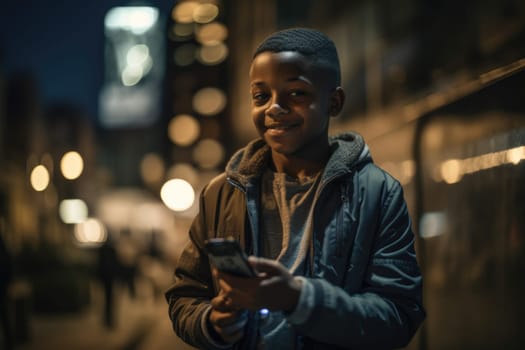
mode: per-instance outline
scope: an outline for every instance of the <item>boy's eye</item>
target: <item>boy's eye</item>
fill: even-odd
[[[290,92],[290,95],[293,97],[301,97],[306,95],[306,92],[302,90],[294,90]]]
[[[268,96],[268,94],[262,92],[252,93],[252,100],[256,103],[261,103],[267,100]]]

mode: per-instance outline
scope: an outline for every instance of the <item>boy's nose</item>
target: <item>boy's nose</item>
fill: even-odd
[[[281,105],[277,103],[274,103],[266,110],[266,114],[269,116],[273,118],[278,117],[282,115],[286,114],[290,111],[281,106]]]

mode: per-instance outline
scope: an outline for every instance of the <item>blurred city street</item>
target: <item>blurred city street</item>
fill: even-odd
[[[84,312],[62,315],[35,315],[30,317],[29,324],[29,337],[24,343],[16,345],[14,349],[25,350],[73,349],[81,350],[86,349],[108,350],[127,349],[146,350],[167,349],[187,350],[194,349],[183,342],[173,333],[167,312],[167,305],[162,295],[155,296],[146,294],[147,284],[139,285],[136,297],[132,299],[123,286],[116,289],[118,303],[115,306],[115,325],[113,329],[107,329],[103,323],[103,308],[102,291],[94,284],[92,288],[92,303]]]
[[[339,114],[326,123],[330,136],[354,131],[362,136],[375,164],[401,183],[414,234],[415,251],[423,278],[423,303],[428,315],[407,350],[522,350],[525,342],[525,214],[525,0],[444,1],[384,1],[172,0],[40,1],[3,1],[0,17],[0,350],[158,350],[194,350],[173,333],[164,294],[173,280],[173,271],[188,239],[190,227],[201,206],[201,194],[213,178],[224,172],[236,152],[260,135],[253,122],[256,109],[250,71],[258,45],[270,32],[293,27],[315,28],[327,34],[335,43],[340,67],[340,87],[347,94]],[[348,222],[352,232],[360,215],[339,216],[334,225]],[[225,224],[207,235],[233,233],[228,216]],[[256,242],[253,229],[235,233],[242,240]],[[285,113],[294,123],[307,115],[302,113]],[[323,192],[323,204],[311,212],[329,211]],[[343,206],[355,205],[342,193]],[[316,238],[322,225],[316,221],[313,225]],[[247,215],[247,228],[256,223]],[[345,247],[359,248],[345,239]],[[338,238],[347,233],[338,227]],[[335,266],[321,266],[330,272]]]

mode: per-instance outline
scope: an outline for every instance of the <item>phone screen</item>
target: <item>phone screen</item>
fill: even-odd
[[[255,272],[249,263],[246,255],[235,240],[216,238],[207,241],[205,246],[211,263],[219,270],[232,274],[246,277],[255,276]]]

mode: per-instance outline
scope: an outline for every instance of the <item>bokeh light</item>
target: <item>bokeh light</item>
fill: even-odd
[[[186,181],[182,179],[171,179],[164,184],[161,189],[160,195],[163,202],[167,207],[174,211],[184,211],[190,208],[193,204],[195,197],[195,193],[193,187]]]
[[[79,199],[65,199],[60,202],[59,209],[59,215],[62,221],[67,224],[74,224],[83,222],[87,219],[88,215],[88,208],[86,204],[83,200]]]
[[[525,159],[525,145],[513,148],[489,153],[463,159],[450,159],[441,163],[439,167],[439,174],[432,177],[436,181],[444,180],[448,184],[453,184],[458,182],[466,175],[508,164],[516,165]]]
[[[451,184],[456,183],[460,181],[462,177],[461,166],[461,162],[456,159],[452,159],[445,162],[441,165],[441,176],[446,183]]]
[[[223,146],[217,141],[212,139],[204,139],[198,143],[194,149],[193,154],[193,158],[200,167],[204,169],[211,169],[216,167],[223,161],[225,153]]]
[[[158,22],[159,12],[157,8],[144,6],[124,6],[122,7],[115,7],[108,11],[105,17],[104,25],[107,30],[126,30],[138,35],[143,33],[150,29]]]
[[[174,21],[181,23],[193,23],[193,15],[195,10],[199,7],[199,3],[195,1],[185,1],[177,4],[174,8],[172,12],[172,17]]]
[[[176,116],[169,122],[168,129],[168,135],[171,141],[176,144],[182,146],[187,146],[192,144],[199,137],[200,131],[200,126],[198,122],[195,118],[190,115],[185,114],[181,114]]]
[[[132,46],[127,52],[126,59],[127,64],[122,71],[121,76],[122,83],[126,86],[132,86],[138,84],[144,76],[148,74],[151,69],[153,65],[153,61],[150,55],[148,46],[143,44],[141,44]]]
[[[521,146],[511,149],[509,149],[506,154],[507,161],[515,165],[519,163],[521,161],[525,159],[525,146]]]
[[[126,56],[126,61],[128,65],[143,65],[151,58],[149,54],[149,49],[147,45],[141,44],[140,44],[132,46],[129,50]]]
[[[123,85],[126,86],[133,86],[139,83],[142,78],[144,74],[143,69],[141,66],[137,65],[129,65],[124,68],[124,69],[121,74],[121,80]]]
[[[215,45],[202,46],[199,50],[197,56],[198,60],[203,64],[208,65],[214,65],[218,64],[222,62],[227,58],[228,54],[228,47],[222,42]]]
[[[47,169],[44,165],[38,165],[31,171],[30,180],[31,185],[35,191],[44,191],[48,186],[50,181],[50,177],[49,173]]]
[[[175,23],[172,28],[172,31],[174,35],[178,38],[183,38],[185,39],[189,37],[193,34],[194,30],[194,28],[193,24],[189,23]]]
[[[83,222],[75,224],[74,236],[78,243],[85,245],[94,245],[96,246],[101,244],[107,240],[107,232],[103,224],[100,220],[93,218],[89,218]]]
[[[204,45],[215,45],[227,39],[228,35],[228,31],[227,27],[223,24],[218,22],[214,22],[212,23],[206,24],[200,27],[196,33],[196,37],[197,41]]]
[[[200,90],[194,95],[192,103],[193,103],[193,108],[199,113],[203,115],[208,116],[214,115],[219,113],[225,108],[226,104],[226,96],[223,91],[217,88],[207,87]]]
[[[74,151],[66,152],[61,159],[60,166],[61,171],[63,175],[66,179],[72,180],[78,178],[82,173],[84,165],[83,160],[81,156],[78,152]]]
[[[140,165],[140,170],[141,176],[145,183],[149,184],[153,184],[158,183],[164,178],[165,167],[164,162],[161,156],[155,153],[147,153],[142,159]]]
[[[193,10],[193,20],[198,23],[205,24],[203,23],[208,23],[212,21],[218,16],[219,12],[219,11],[218,7],[214,4],[208,3],[204,3],[206,4],[201,4]]]

